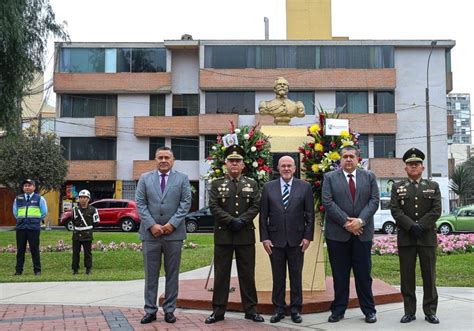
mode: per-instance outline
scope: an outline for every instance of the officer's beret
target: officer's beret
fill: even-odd
[[[23,185],[27,183],[32,184],[30,185],[35,185],[35,181],[31,179],[26,179],[22,182],[22,186]]]
[[[235,144],[230,146],[225,150],[225,159],[228,160],[243,160],[245,153],[245,152],[241,146]]]
[[[403,160],[405,163],[414,162],[424,162],[422,161],[426,158],[425,157],[424,153],[420,150],[416,148],[413,147],[406,151],[404,155],[403,156]]]

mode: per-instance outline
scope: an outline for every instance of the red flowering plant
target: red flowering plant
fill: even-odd
[[[210,168],[205,178],[210,181],[224,176],[226,171],[225,162],[225,151],[228,145],[235,143],[241,146],[245,152],[244,160],[245,168],[243,172],[244,175],[253,179],[257,182],[260,188],[269,180],[272,169],[272,159],[270,151],[270,137],[264,134],[260,130],[260,125],[236,127],[232,121],[228,135],[218,135],[216,143],[211,148],[209,152],[208,161],[210,161]]]
[[[322,222],[324,219],[324,207],[321,201],[322,186],[325,172],[336,170],[340,168],[340,148],[346,146],[354,146],[360,150],[359,141],[359,134],[352,131],[343,130],[339,136],[325,135],[325,126],[327,118],[338,118],[339,113],[328,113],[319,107],[319,124],[314,124],[308,128],[308,135],[313,140],[306,143],[301,147],[299,147],[299,151],[302,155],[302,171],[305,176],[305,180],[311,184],[314,195],[315,210],[320,213]]]

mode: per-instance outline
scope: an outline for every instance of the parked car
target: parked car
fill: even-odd
[[[185,218],[185,224],[187,233],[193,233],[199,230],[213,230],[214,226],[214,218],[211,213],[209,207],[206,207],[194,212],[189,213]]]
[[[122,231],[127,232],[133,231],[138,228],[140,221],[135,201],[122,199],[102,199],[91,203],[91,205],[98,209],[100,220],[98,227],[120,227]],[[72,211],[68,211],[63,213],[60,221],[60,225],[64,225],[69,231],[73,231],[72,216]]]
[[[474,232],[474,205],[469,205],[471,206],[467,206],[456,208],[449,214],[443,215],[437,220],[436,225],[438,231],[442,234],[448,234],[452,232]]]
[[[396,231],[396,224],[391,214],[390,207],[390,198],[386,197],[381,197],[380,200],[379,207],[377,211],[374,215],[374,231],[380,231],[386,234],[394,234]]]

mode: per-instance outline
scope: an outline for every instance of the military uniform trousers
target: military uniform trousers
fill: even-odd
[[[83,248],[84,254],[84,265],[86,269],[88,269],[92,268],[92,240],[83,241],[79,240],[73,240],[72,243],[72,269],[76,271],[79,270],[80,258],[81,247]]]
[[[416,265],[417,254],[420,261],[420,266],[423,283],[423,310],[425,315],[436,314],[438,302],[438,296],[435,284],[436,274],[436,247],[428,246],[398,246],[399,255],[401,282],[401,290],[404,300],[404,306],[405,314],[410,314],[414,315],[416,311],[416,277],[415,273]]]
[[[248,245],[214,245],[214,278],[213,301],[213,309],[215,316],[223,316],[226,311],[228,300],[230,285],[232,262],[234,252],[235,252],[241,300],[245,313],[252,314],[256,313],[257,297],[255,282],[255,243]]]

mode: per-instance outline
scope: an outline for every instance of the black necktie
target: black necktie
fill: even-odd
[[[27,199],[26,200],[28,204],[30,200],[30,195],[27,195]]]

